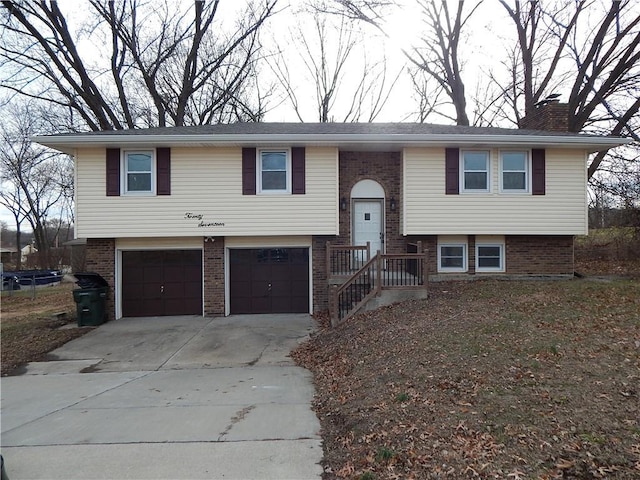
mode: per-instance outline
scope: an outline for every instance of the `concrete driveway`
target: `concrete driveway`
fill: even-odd
[[[1,378],[2,452],[9,479],[320,479],[322,453],[319,422],[310,407],[313,391],[310,372],[296,366],[288,356],[289,351],[307,337],[315,326],[309,315],[253,315],[222,318],[178,317],[123,319],[105,324],[53,352],[53,361],[30,364],[23,375]]]

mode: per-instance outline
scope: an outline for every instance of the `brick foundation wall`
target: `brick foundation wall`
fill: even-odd
[[[85,267],[87,272],[99,273],[109,284],[109,291],[106,300],[105,305],[107,321],[115,320],[115,239],[91,239],[87,239]]]
[[[574,236],[506,236],[505,240],[506,258],[506,274],[541,275],[572,275],[574,271]]]
[[[506,269],[504,274],[519,275],[572,275],[574,271],[574,261],[573,236],[507,236],[505,238],[505,249]],[[407,236],[406,243],[415,243],[422,241],[423,250],[427,249],[429,253],[428,262],[428,274],[446,276],[447,274],[439,274],[437,268],[437,236]],[[461,275],[475,275],[475,235],[468,235],[468,272]],[[501,272],[494,275],[503,275]],[[462,274],[454,274],[458,276]]]
[[[220,316],[225,314],[225,310],[224,253],[224,237],[216,237],[212,239],[204,242],[203,260],[204,278],[204,311],[205,315]]]
[[[316,313],[324,311],[328,309],[328,286],[326,272],[326,242],[328,241],[334,244],[338,244],[335,236],[314,236],[312,240],[312,256],[313,300],[312,311]]]
[[[340,151],[339,156],[339,199],[346,198],[348,207],[347,211],[339,211],[339,238],[332,240],[337,244],[351,244],[351,191],[354,185],[362,180],[369,179],[378,182],[383,188],[385,192],[385,246],[388,253],[404,252],[405,240],[400,234],[401,190],[401,152],[360,152]],[[389,205],[391,197],[396,200],[396,210],[392,212]]]

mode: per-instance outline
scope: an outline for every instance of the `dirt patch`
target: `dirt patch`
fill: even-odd
[[[314,406],[321,422],[325,456],[325,479],[347,478],[364,480],[406,478],[623,479],[640,478],[640,282],[628,280],[603,283],[576,280],[549,282],[484,282],[432,284],[428,300],[407,302],[357,316],[335,329],[324,329],[293,353],[298,363],[313,371],[317,391]]]
[[[76,321],[76,306],[72,297],[73,284],[63,284],[55,286],[37,289],[33,299],[33,292],[29,289],[11,292],[2,292],[2,302],[1,307],[2,319],[0,325],[1,375],[19,374],[23,371],[20,367],[29,362],[45,360],[49,352],[69,341],[91,331],[91,327],[74,328]]]

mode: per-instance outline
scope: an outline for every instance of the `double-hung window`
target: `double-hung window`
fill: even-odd
[[[124,151],[124,163],[123,176],[124,192],[128,194],[155,194],[154,154],[153,151]]]
[[[467,271],[467,248],[466,244],[447,244],[438,244],[438,271],[443,272],[463,272]]]
[[[504,244],[476,244],[476,265],[475,267],[477,272],[495,272],[504,271]]]
[[[503,192],[527,192],[529,181],[529,162],[528,153],[524,151],[503,151],[501,154],[501,188]]]
[[[489,192],[490,188],[490,156],[488,151],[461,151],[461,180],[463,192]]]
[[[291,193],[291,164],[288,150],[261,150],[258,160],[258,184],[260,193]]]

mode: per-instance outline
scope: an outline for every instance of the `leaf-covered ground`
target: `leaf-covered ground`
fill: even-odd
[[[437,283],[430,286],[430,299],[399,304],[357,316],[334,329],[324,328],[293,353],[298,363],[313,371],[317,392],[314,407],[321,421],[325,455],[325,479],[401,479],[456,478],[548,479],[640,478],[640,282],[636,280],[596,281],[591,280],[511,282],[486,280],[466,283]]]
[[[76,308],[72,295],[73,283],[65,283],[56,286],[37,289],[34,297],[30,288],[12,292],[2,291],[0,332],[1,354],[1,372],[3,376],[14,373],[19,373],[19,368],[29,362],[45,359],[47,353],[69,341],[82,335],[91,330],[91,327],[75,328]],[[65,318],[54,318],[53,314],[66,312]]]

